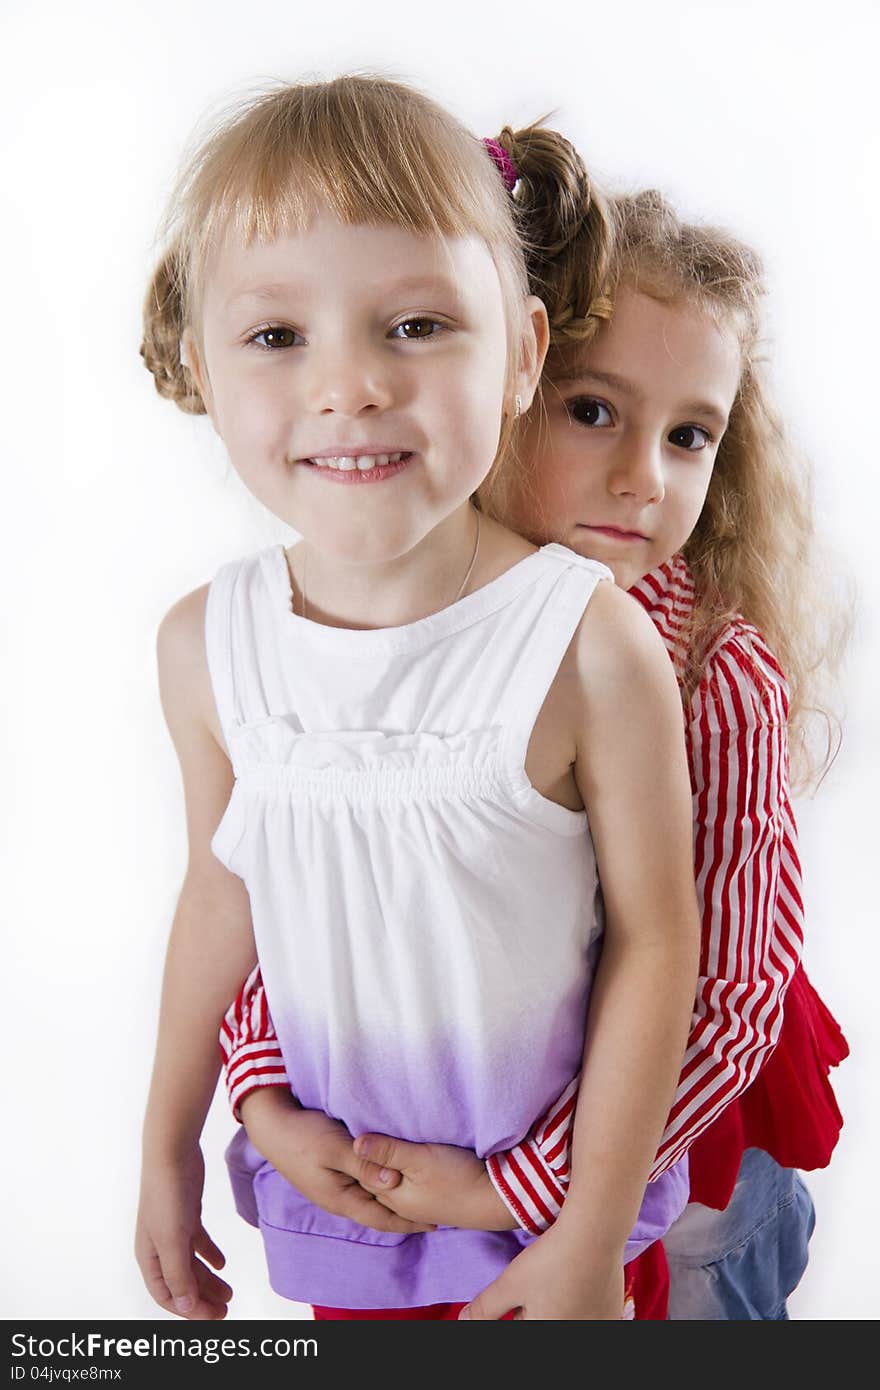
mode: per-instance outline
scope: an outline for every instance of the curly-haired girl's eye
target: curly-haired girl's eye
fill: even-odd
[[[677,447],[692,452],[701,451],[713,442],[712,438],[708,431],[701,427],[687,425],[678,427],[670,432],[668,436],[669,442]]]
[[[587,397],[578,397],[566,402],[567,409],[571,417],[580,424],[589,427],[606,427],[614,423],[608,406],[603,402],[595,398]]]

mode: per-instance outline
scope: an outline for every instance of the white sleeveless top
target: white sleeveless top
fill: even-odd
[[[280,544],[222,568],[210,586],[206,619],[207,655],[216,703],[237,781],[212,843],[214,854],[247,884],[265,990],[293,1091],[302,1104],[340,1119],[354,1136],[367,1130],[467,1147],[484,1156],[516,1144],[580,1068],[590,985],[601,931],[596,912],[597,873],[587,817],[547,800],[530,785],[523,764],[536,717],[592,594],[610,571],[556,544],[543,547],[447,609],[396,629],[348,630],[324,626],[293,614],[287,562]],[[485,1233],[452,1231],[388,1238],[310,1207],[264,1164],[255,1218],[274,1232],[287,1227],[300,1236],[296,1251],[274,1256],[278,1291],[311,1302],[373,1307],[470,1297],[463,1280],[439,1295],[439,1283],[401,1286],[400,1247],[448,1237],[473,1238]],[[344,1247],[353,1240],[372,1247],[368,1298],[354,1303]],[[262,1160],[249,1149],[251,1174]]]

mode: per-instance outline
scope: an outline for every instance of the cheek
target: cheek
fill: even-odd
[[[280,382],[267,377],[256,382],[239,377],[219,381],[215,396],[215,412],[219,431],[230,451],[246,446],[249,451],[276,449],[286,436],[288,420],[285,404],[285,394]]]
[[[504,400],[505,360],[449,365],[445,371],[434,376],[430,389],[430,409],[437,442],[448,439],[463,469],[478,466],[488,471],[496,452],[501,429]]]
[[[533,479],[535,500],[549,516],[562,523],[572,520],[579,501],[590,491],[591,479],[589,460],[567,427],[541,440],[531,469]]]
[[[557,460],[541,462],[523,453],[523,466],[515,471],[506,504],[507,515],[505,519],[513,528],[534,541],[542,543],[562,539],[577,516],[579,489],[569,471]]]
[[[673,485],[672,496],[667,491],[668,513],[677,533],[674,538],[676,549],[685,543],[696,526],[703,508],[711,479],[711,468],[708,473],[701,470],[689,477],[685,477]]]

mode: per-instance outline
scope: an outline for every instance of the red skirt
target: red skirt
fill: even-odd
[[[838,1024],[811,985],[802,967],[798,967],[785,995],[783,1020],[777,1046],[751,1086],[726,1108],[690,1149],[691,1200],[722,1210],[730,1199],[745,1149],[761,1148],[783,1167],[810,1170],[828,1165],[843,1123],[829,1078],[830,1070],[848,1056],[849,1048]]]

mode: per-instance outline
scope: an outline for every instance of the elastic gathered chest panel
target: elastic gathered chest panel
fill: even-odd
[[[596,907],[596,864],[586,816],[549,802],[531,787],[523,765],[536,718],[595,587],[611,574],[603,567],[553,544],[530,555],[492,582],[446,610],[400,628],[352,631],[323,627],[292,614],[286,556],[279,545],[224,567],[210,586],[206,622],[208,660],[218,711],[236,776],[232,797],[211,844],[217,857],[246,883],[266,993],[293,1091],[303,1105],[342,1120],[353,1135],[369,1130],[468,1147],[483,1156],[514,1144],[579,1070],[590,986],[601,932]],[[298,1237],[295,1255],[275,1253],[275,1287],[290,1296],[344,1307],[351,1297],[345,1244],[368,1250],[374,1291],[362,1307],[468,1296],[461,1283],[441,1294],[430,1252],[456,1236],[465,1268],[479,1232],[444,1231],[400,1239],[370,1231],[312,1208],[239,1138],[229,1160],[251,1195],[239,1195],[239,1207],[263,1226],[268,1250],[280,1230]],[[498,1251],[517,1238],[494,1234]]]

